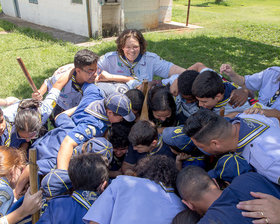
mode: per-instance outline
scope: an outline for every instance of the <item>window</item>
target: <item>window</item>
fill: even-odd
[[[72,3],[83,4],[83,1],[81,0],[72,0]]]
[[[38,0],[29,0],[29,3],[38,4]]]

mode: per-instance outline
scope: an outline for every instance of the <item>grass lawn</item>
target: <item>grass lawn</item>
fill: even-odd
[[[279,15],[280,7],[280,0],[226,0],[220,5],[214,4],[214,0],[191,0],[191,11],[189,23],[202,26],[205,28],[185,33],[178,32],[156,33],[148,33],[144,35],[148,42],[148,50],[157,53],[162,57],[186,68],[198,61],[205,63],[208,66],[218,70],[221,64],[226,62],[232,64],[236,71],[242,74],[248,74],[257,72],[267,67],[276,65],[280,66],[280,19]],[[0,80],[1,86],[0,93],[0,97],[15,96],[22,98],[30,97],[31,90],[16,60],[17,55],[22,58],[38,89],[45,78],[50,76],[60,66],[72,62],[75,52],[82,48],[69,43],[64,43],[53,39],[48,35],[29,29],[16,27],[6,22],[0,20],[0,31],[9,31],[9,34],[0,34]],[[174,0],[173,5],[173,21],[176,21],[185,23],[186,19],[187,4],[187,0]],[[88,48],[101,55],[109,51],[116,50],[114,41],[101,44]]]

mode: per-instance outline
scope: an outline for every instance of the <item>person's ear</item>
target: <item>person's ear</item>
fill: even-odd
[[[220,190],[220,187],[215,178],[212,178],[213,181],[216,187]]]
[[[156,147],[158,142],[158,140],[153,140],[151,144],[152,147]]]
[[[106,111],[107,116],[112,115],[113,114],[112,110],[108,109]]]
[[[219,101],[218,102],[222,100],[223,98],[223,94],[219,93],[215,96],[215,100]]]
[[[183,198],[182,203],[184,204],[190,209],[194,211],[194,207],[192,203],[184,200]]]
[[[105,181],[99,185],[98,190],[97,188],[98,193],[102,193],[106,188],[108,186],[108,182],[106,181]]]
[[[210,140],[210,147],[216,149],[220,147],[220,144],[218,140],[214,139]]]

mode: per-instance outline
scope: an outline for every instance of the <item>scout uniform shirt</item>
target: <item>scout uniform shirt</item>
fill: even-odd
[[[240,123],[239,140],[237,149],[237,153],[240,153],[247,161],[250,164],[255,168],[258,173],[268,178],[272,182],[280,184],[280,134],[279,136],[280,130],[279,123],[276,118],[272,119],[268,118],[263,115],[255,114],[239,114],[237,117],[231,120],[231,124]]]
[[[84,191],[78,190],[73,192],[72,196],[66,195],[53,198],[48,202],[47,207],[45,211],[37,223],[69,223],[76,224],[83,223],[82,219],[99,195],[95,192],[91,191]]]
[[[5,216],[8,210],[11,206],[14,200],[14,196],[12,188],[10,186],[8,181],[6,177],[1,177],[0,180],[0,217]]]
[[[0,145],[3,146],[18,148],[22,145],[21,144],[26,142],[26,140],[24,139],[19,138],[18,134],[17,133],[15,125],[13,125],[7,121],[6,122],[6,127],[3,134],[0,137]]]
[[[158,184],[148,179],[122,175],[111,181],[112,182],[98,198],[83,218],[84,223],[89,223],[89,221],[93,221],[104,224],[136,224],[151,223],[155,224],[170,223],[177,213],[185,209],[179,197],[174,193],[174,189],[164,186],[162,183]]]
[[[275,66],[267,69],[261,72],[253,74],[254,75],[246,75],[245,78],[245,84],[248,89],[255,91],[259,91],[259,95],[258,98],[259,102],[266,106],[280,110],[280,97],[276,96],[277,91],[279,91],[280,87],[280,67]],[[275,99],[271,98],[275,97]],[[272,103],[270,101],[272,99]]]

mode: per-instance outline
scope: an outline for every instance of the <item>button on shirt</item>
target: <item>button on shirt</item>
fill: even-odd
[[[157,54],[149,52],[145,52],[142,57],[135,67],[134,68],[134,72],[137,78],[141,81],[145,79],[149,80],[147,81],[152,81],[154,75],[164,78],[167,78],[169,73],[170,68],[172,67],[173,63],[164,60],[160,58]],[[98,67],[102,70],[104,70],[112,74],[130,76],[131,74],[129,69],[120,59],[117,52],[110,52],[102,56],[98,62]]]
[[[260,103],[266,105],[269,101],[274,95],[279,88],[280,86],[280,79],[279,81],[280,75],[280,67],[275,66],[267,69],[261,72],[253,74],[254,75],[246,75],[245,78],[245,84],[248,89],[255,91],[259,91],[259,95],[258,99]],[[271,107],[280,110],[280,95],[276,100]]]

